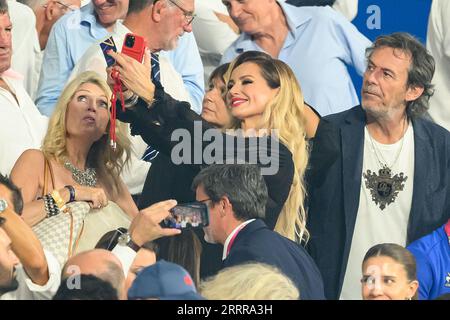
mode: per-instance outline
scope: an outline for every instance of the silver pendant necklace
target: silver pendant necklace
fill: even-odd
[[[394,202],[398,195],[398,193],[404,189],[404,184],[408,177],[405,176],[403,172],[393,175],[392,172],[392,168],[396,163],[403,148],[404,140],[406,133],[403,126],[403,133],[401,145],[391,165],[388,166],[382,155],[381,150],[379,156],[372,138],[367,128],[367,130],[373,151],[381,168],[377,174],[368,169],[366,173],[362,173],[365,179],[365,186],[371,191],[372,200],[382,211],[390,204]],[[383,161],[380,160],[380,156],[381,158]]]
[[[88,168],[84,171],[77,168],[69,161],[66,159],[64,163],[65,168],[71,171],[73,180],[77,183],[83,186],[95,187],[97,182],[96,174],[96,170],[93,168]]]

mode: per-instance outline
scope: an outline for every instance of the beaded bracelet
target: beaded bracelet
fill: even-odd
[[[47,214],[47,218],[55,216],[59,214],[60,212],[60,211],[53,198],[50,194],[47,194],[42,197],[44,202],[44,206]]]

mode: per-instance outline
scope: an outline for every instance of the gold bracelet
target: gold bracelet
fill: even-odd
[[[65,201],[62,198],[60,194],[57,190],[53,190],[51,194],[51,195],[59,209],[60,209],[65,205]]]

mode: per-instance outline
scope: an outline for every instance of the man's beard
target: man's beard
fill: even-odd
[[[0,296],[9,292],[10,292],[14,291],[18,289],[19,284],[16,277],[14,275],[14,277],[7,286],[0,286]]]

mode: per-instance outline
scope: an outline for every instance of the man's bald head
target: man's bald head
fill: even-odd
[[[115,255],[109,251],[102,249],[95,249],[80,253],[70,258],[65,265],[62,272],[62,280],[71,277],[77,274],[93,275],[112,284],[112,285],[117,291],[120,297],[124,287],[125,275],[121,263]]]

